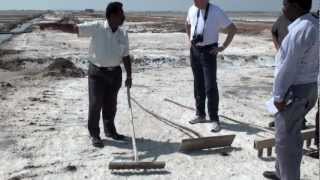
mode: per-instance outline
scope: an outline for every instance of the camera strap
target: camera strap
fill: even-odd
[[[205,12],[204,21],[204,25],[202,34],[204,34],[206,22],[207,21],[210,5],[208,2]],[[200,13],[200,9],[198,9],[197,16],[197,20],[195,28],[195,34],[197,31],[198,24]]]

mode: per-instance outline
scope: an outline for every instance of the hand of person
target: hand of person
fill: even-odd
[[[284,110],[286,106],[286,102],[284,101],[280,102],[274,102],[274,104],[278,110],[280,112]]]
[[[127,78],[125,82],[125,86],[129,88],[133,87],[132,86],[132,78]]]
[[[222,46],[218,47],[214,47],[210,52],[210,54],[216,55],[220,52],[224,51],[225,48]]]

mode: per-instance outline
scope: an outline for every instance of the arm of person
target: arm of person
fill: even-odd
[[[188,14],[186,18],[185,24],[187,37],[188,37],[189,46],[191,47],[191,42],[190,44],[191,36],[191,18],[190,11],[191,11],[189,8]]]
[[[217,19],[218,21],[219,29],[223,32],[227,34],[227,36],[225,40],[222,44],[222,46],[220,46],[211,50],[212,55],[213,54],[217,54],[220,52],[224,51],[231,43],[234,37],[237,32],[237,28],[234,23],[230,20],[223,10],[219,9],[217,9],[216,12]]]
[[[229,24],[226,28],[222,29],[222,32],[227,34],[227,36],[225,40],[222,45],[223,46],[220,46],[211,50],[211,53],[214,54],[218,54],[218,53],[223,51],[230,45],[233,40],[234,37],[237,32],[237,28],[234,23]]]
[[[52,23],[47,23],[43,24],[38,25],[40,26],[40,30],[52,29],[53,30],[59,30],[64,32],[69,33],[79,34],[79,29],[77,25],[72,24],[68,24]]]
[[[273,93],[274,99],[275,104],[279,111],[283,110],[285,102],[285,95],[286,95],[289,88],[293,83],[296,76],[298,61],[298,60],[301,56],[296,40],[293,39],[292,34],[290,37],[290,43],[287,44],[287,53],[284,58],[280,69],[275,78]]]
[[[123,58],[123,62],[127,75],[126,81],[125,82],[125,86],[129,88],[131,88],[132,84],[132,65],[131,61],[132,61],[129,55],[124,57]]]
[[[122,39],[121,37],[121,42],[123,49],[123,58],[122,58],[124,66],[127,76],[125,83],[125,85],[126,87],[131,88],[132,84],[132,62],[131,58],[129,54],[129,42],[128,33],[126,32],[124,32],[124,35]]]
[[[278,39],[277,41],[278,37],[274,34],[272,34],[272,40],[275,47],[277,51],[279,50],[280,46],[278,43]]]
[[[75,25],[77,24],[67,24],[53,23],[41,24],[40,27],[41,30],[49,29],[58,30],[68,33],[71,33],[78,34],[79,37],[91,37],[96,33],[99,22],[95,21],[91,22],[86,22],[81,24]]]
[[[191,38],[191,18],[192,20],[191,10],[192,6],[188,11],[188,14],[187,15],[185,24],[187,36],[188,36],[188,42],[190,42]],[[189,45],[191,46],[191,42]]]
[[[273,24],[271,31],[272,39],[275,47],[277,51],[279,50],[280,46],[278,42],[278,31],[279,21],[280,21],[278,17],[277,21]]]
[[[237,28],[234,23],[231,23],[227,28],[223,29],[223,33],[224,31],[227,35],[227,37],[222,46],[223,50],[222,48],[222,51],[228,47],[231,43],[234,37],[237,32]]]
[[[191,26],[187,21],[185,24],[186,28],[186,31],[188,38],[189,41],[191,38]]]
[[[187,36],[188,40],[187,38],[188,44],[188,48],[191,48],[191,26],[187,21],[186,23],[186,30]]]

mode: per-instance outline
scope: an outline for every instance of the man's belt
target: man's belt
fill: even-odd
[[[195,48],[201,50],[209,50],[215,47],[218,47],[218,43],[213,43],[211,44],[202,46],[196,45],[194,45]]]
[[[110,67],[100,67],[90,62],[90,64],[96,68],[97,68],[103,71],[114,71],[122,67],[118,66]]]

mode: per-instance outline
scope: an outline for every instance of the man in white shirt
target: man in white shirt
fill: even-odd
[[[272,33],[272,37],[274,45],[277,51],[279,50],[282,43],[282,42],[287,35],[288,33],[288,27],[291,23],[291,22],[286,16],[282,14],[283,15],[279,16],[275,23],[273,24],[271,32]],[[306,126],[307,121],[305,117],[303,124],[303,128],[301,129],[307,129],[307,124]],[[275,126],[275,122],[273,121],[268,124],[269,127],[273,127]]]
[[[219,7],[210,3],[209,0],[194,0],[194,5],[189,8],[186,24],[187,34],[191,43],[190,54],[191,65],[194,78],[194,95],[196,103],[196,117],[189,122],[193,124],[205,122],[206,113],[205,112],[205,105],[206,97],[208,101],[207,105],[210,121],[212,121],[212,132],[217,132],[221,130],[218,113],[219,101],[219,96],[217,82],[217,63],[216,59],[219,52],[221,52],[228,47],[237,31],[236,27]],[[223,44],[219,46],[219,32],[223,31],[227,33],[227,37]]]
[[[88,72],[89,98],[89,104],[88,127],[93,146],[98,147],[103,147],[104,145],[100,137],[100,130],[99,126],[100,114],[102,110],[102,113],[105,136],[117,140],[122,140],[126,137],[117,133],[114,122],[117,108],[117,96],[122,83],[122,71],[120,65],[123,61],[127,74],[127,78],[125,83],[126,87],[131,88],[132,81],[131,74],[131,62],[129,54],[129,46],[128,35],[126,31],[120,28],[125,19],[124,13],[120,2],[111,2],[106,9],[106,21],[99,22],[98,21],[80,24],[76,26],[68,24],[54,24],[50,27],[71,33],[77,33],[79,37],[90,37],[91,41],[89,51],[89,68]],[[45,25],[42,29],[50,26],[50,25]]]
[[[283,41],[276,57],[276,74],[273,91],[274,103],[279,112],[276,114],[275,123],[276,132],[275,136],[277,157],[276,164],[276,172],[265,171],[263,175],[269,179],[296,180],[300,180],[300,170],[303,148],[303,140],[301,132],[304,116],[313,108],[316,103],[317,97],[317,80],[319,72],[319,34],[318,19],[313,16],[309,13],[312,6],[312,0],[283,0],[283,12],[292,23],[288,27],[289,32]]]

